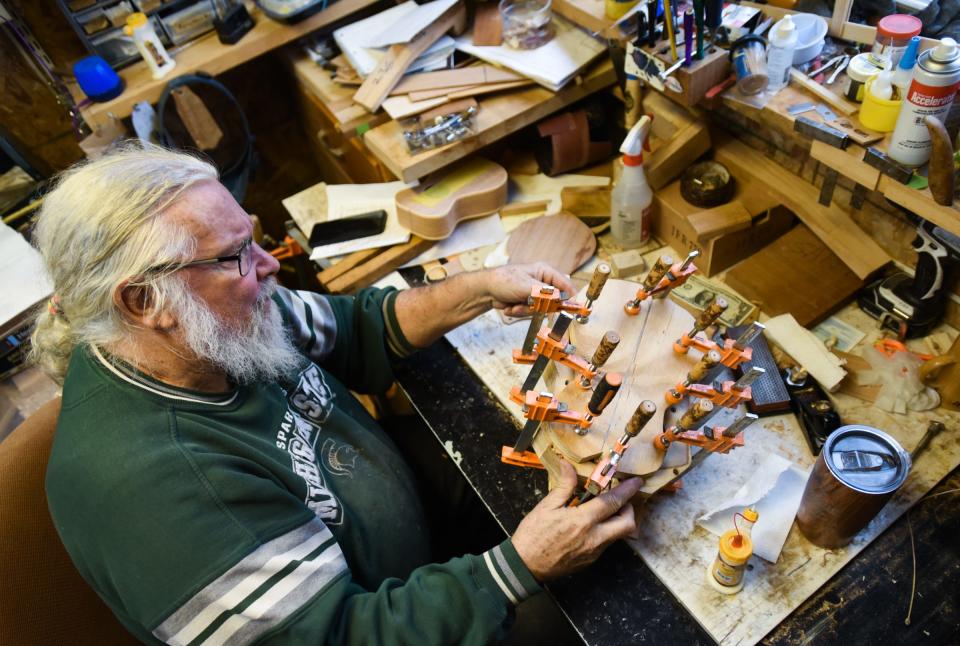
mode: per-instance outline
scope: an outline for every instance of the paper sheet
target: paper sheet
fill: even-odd
[[[435,1],[416,6],[395,23],[386,28],[375,36],[367,41],[367,47],[386,47],[393,44],[410,42],[415,36],[436,20],[449,8],[455,4],[458,0],[435,0]]]
[[[547,44],[532,50],[515,50],[504,45],[498,46],[473,46],[472,30],[456,40],[456,48],[483,60],[509,68],[531,79],[553,91],[558,91],[594,59],[606,51],[604,45],[554,13],[553,20],[555,35]]]
[[[505,239],[506,234],[503,228],[499,214],[495,214],[462,222],[458,224],[451,235],[447,238],[438,242],[429,249],[403,266],[407,267],[419,265],[429,261],[451,256],[462,252],[497,243]]]
[[[749,506],[754,506],[759,515],[751,534],[754,545],[754,553],[772,563],[776,562],[788,535],[801,500],[807,478],[809,474],[787,460],[775,454],[769,454],[766,458],[728,502],[721,507],[716,508],[696,520],[698,524],[719,537],[727,531],[734,528],[733,515]]]
[[[49,278],[40,255],[19,233],[7,225],[0,222],[0,281],[4,286],[4,293],[0,303],[0,326],[5,325],[37,303],[49,297],[53,291],[53,286]]]
[[[366,77],[375,69],[381,57],[385,54],[385,50],[377,48],[375,38],[399,25],[403,25],[407,16],[419,11],[419,4],[409,1],[340,28],[334,31],[334,39],[350,63],[361,77]],[[411,64],[407,71],[412,72],[420,70],[426,65],[436,62],[437,58],[444,59],[454,50],[454,40],[448,36],[443,36]]]

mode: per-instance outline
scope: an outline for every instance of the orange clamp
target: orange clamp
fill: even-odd
[[[555,422],[576,425],[580,425],[583,420],[583,413],[568,410],[565,405],[550,393],[528,390],[524,395],[519,386],[513,386],[510,392],[510,399],[516,403],[523,405],[525,419],[543,422]]]
[[[537,336],[538,342],[532,352],[524,354],[520,349],[514,349],[512,354],[514,363],[523,364],[533,364],[539,356],[544,356],[548,359],[569,367],[587,380],[592,380],[598,373],[589,362],[575,354],[569,354],[565,351],[570,344],[566,336],[558,341],[549,336],[550,327],[544,325]]]
[[[733,388],[735,381],[724,381],[719,392],[713,385],[697,384],[692,384],[687,388],[687,392],[690,396],[708,399],[717,405],[729,408],[735,407],[741,403],[752,400],[752,388],[748,386],[739,391]]]
[[[721,364],[735,370],[743,363],[752,360],[752,349],[749,345],[741,349],[735,348],[735,339],[726,339],[722,346],[714,342],[698,335],[691,337],[684,335],[674,346],[674,350],[680,354],[684,354],[692,347],[705,353],[715,349],[721,356]]]
[[[562,311],[578,316],[589,316],[592,310],[591,308],[571,300],[563,300],[561,291],[554,287],[546,285],[533,287],[527,302],[531,311],[544,314],[550,314]]]

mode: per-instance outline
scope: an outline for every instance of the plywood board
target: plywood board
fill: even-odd
[[[863,286],[863,282],[825,245],[804,224],[798,224],[792,230],[729,270],[725,277],[725,282],[750,300],[756,302],[764,313],[771,317],[790,312],[801,326],[810,328],[838,309]]]

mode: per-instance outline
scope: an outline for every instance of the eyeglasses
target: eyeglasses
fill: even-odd
[[[189,261],[184,263],[168,263],[150,268],[146,273],[151,273],[160,271],[177,270],[188,267],[195,266],[215,264],[236,261],[240,276],[246,276],[252,265],[252,239],[247,239],[242,244],[238,251],[233,255]]]

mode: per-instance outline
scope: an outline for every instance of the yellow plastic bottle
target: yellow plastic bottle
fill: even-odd
[[[605,0],[605,15],[607,19],[616,20],[620,18],[631,8],[637,4],[638,0]]]
[[[729,530],[721,536],[717,555],[707,572],[707,581],[719,592],[726,594],[735,594],[743,588],[745,567],[753,551],[751,535],[752,528],[759,516],[754,507],[749,507],[740,514],[745,521],[739,528],[739,532],[735,529]]]

